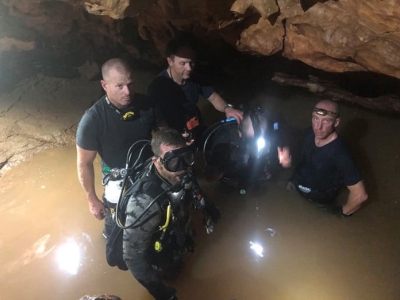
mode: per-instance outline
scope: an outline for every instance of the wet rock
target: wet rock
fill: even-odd
[[[106,295],[98,295],[90,296],[86,295],[80,298],[79,300],[123,300],[117,296],[113,295],[109,295],[105,294]]]

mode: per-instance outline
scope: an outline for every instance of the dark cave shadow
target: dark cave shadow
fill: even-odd
[[[353,158],[358,169],[361,174],[367,192],[369,196],[368,201],[364,204],[362,208],[369,205],[373,201],[379,201],[379,188],[377,184],[376,176],[373,171],[370,159],[367,154],[367,151],[361,145],[361,141],[366,135],[369,129],[369,125],[367,120],[363,118],[355,118],[344,122],[346,123],[339,128],[339,134],[345,141]]]

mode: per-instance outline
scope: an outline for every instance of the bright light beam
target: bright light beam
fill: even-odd
[[[252,249],[258,256],[263,257],[263,253],[264,249],[263,248],[260,244],[256,243],[254,243],[250,241],[250,249]]]
[[[257,145],[258,151],[259,151],[263,149],[265,147],[266,143],[264,138],[260,137],[260,139],[259,137],[257,141]]]
[[[76,275],[81,261],[81,252],[78,245],[74,240],[70,239],[64,244],[59,246],[57,250],[57,254],[56,255],[59,267],[63,270],[69,273],[69,274]]]

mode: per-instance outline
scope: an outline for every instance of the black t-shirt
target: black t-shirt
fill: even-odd
[[[112,168],[121,168],[125,167],[127,154],[128,150],[132,144],[139,140],[151,140],[151,130],[164,121],[158,111],[153,109],[147,96],[136,93],[131,105],[135,114],[133,120],[125,121],[121,120],[121,114],[108,104],[105,95],[101,98],[90,108],[84,114],[78,126],[76,137],[76,144],[83,149],[98,152],[103,162],[108,166]],[[152,154],[147,151],[146,158]],[[134,157],[138,154],[138,152],[134,152]]]
[[[213,87],[204,83],[203,81],[198,78],[191,78],[187,80],[184,85],[179,85],[170,78],[166,70],[164,70],[156,77],[150,85],[147,93],[154,105],[160,108],[169,127],[173,128],[180,132],[185,128],[186,122],[188,120],[194,116],[200,117],[200,113],[197,107],[200,94],[207,98],[211,96],[214,91]]]
[[[301,160],[300,164],[297,168],[296,171],[299,178],[299,184],[312,189],[322,191],[337,190],[344,184],[348,186],[354,185],[363,179],[357,169],[348,149],[343,140],[339,137],[325,146],[319,147],[315,146],[315,136],[311,128],[308,128],[305,133],[305,138],[303,142]]]

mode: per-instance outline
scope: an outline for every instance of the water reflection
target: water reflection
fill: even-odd
[[[398,282],[400,275],[400,192],[398,188],[400,163],[398,134],[400,130],[400,120],[386,118],[362,111],[371,128],[359,142],[364,150],[361,162],[370,160],[365,175],[368,189],[379,187],[365,206],[351,218],[344,220],[320,211],[305,200],[285,189],[285,180],[289,174],[283,173],[262,185],[258,191],[250,191],[245,195],[240,195],[233,189],[199,180],[206,194],[221,209],[222,217],[212,234],[207,234],[200,217],[194,217],[197,231],[195,252],[184,256],[186,265],[180,278],[170,284],[177,288],[179,300],[250,300],[257,299],[280,300],[318,300],[357,299],[370,300],[383,299],[398,300],[400,293]],[[105,259],[105,241],[101,235],[103,223],[95,219],[89,212],[86,198],[77,178],[75,147],[48,150],[10,171],[0,179],[0,277],[1,299],[47,299],[74,300],[86,295],[115,294],[124,299],[150,300],[148,293],[133,278],[131,274],[108,266]],[[297,109],[281,109],[288,113],[293,113],[293,122],[307,102],[294,100],[288,106],[292,108],[297,105]],[[343,106],[343,114],[349,118],[357,108]],[[98,195],[102,192],[101,180],[96,180]],[[305,124],[293,124],[300,128]],[[370,185],[372,179],[377,181]]]
[[[91,237],[87,234],[83,233],[82,236],[84,238],[81,242],[75,238],[71,237],[67,238],[65,242],[57,246],[56,255],[56,260],[58,265],[60,269],[66,272],[67,274],[76,275],[83,262],[82,262],[85,257],[87,248],[86,242],[92,246]]]
[[[264,252],[264,248],[261,244],[257,242],[253,243],[254,242],[250,241],[250,249],[254,251],[255,254],[261,257],[264,257],[263,252]]]

